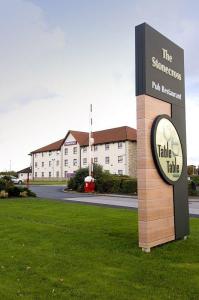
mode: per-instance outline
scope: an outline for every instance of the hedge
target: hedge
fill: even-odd
[[[13,197],[19,197],[27,195],[29,197],[36,197],[36,194],[30,190],[28,188],[19,186],[15,186],[12,181],[11,181],[9,176],[4,176],[4,177],[0,179],[0,191],[1,193],[0,198]]]
[[[124,180],[122,181],[121,192],[125,194],[136,194],[137,192],[137,180],[135,179],[131,179],[129,180]]]
[[[95,186],[95,191],[101,193],[105,193],[126,194],[136,194],[137,192],[137,180],[132,178],[128,176],[113,175],[106,171],[103,171],[102,167],[98,165],[94,165],[94,174],[95,182],[96,188]],[[88,168],[82,168],[77,171],[74,177],[69,180],[68,185],[68,189],[71,189],[79,192],[83,192],[84,190],[84,180],[87,175],[88,177]]]

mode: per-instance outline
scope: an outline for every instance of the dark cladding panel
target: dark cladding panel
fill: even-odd
[[[145,72],[145,24],[142,24],[136,27],[135,36],[135,46],[136,44],[135,53],[135,63],[136,69],[135,67],[136,73],[136,95],[140,95],[145,94],[146,83]]]
[[[136,39],[136,96],[145,94],[173,104],[184,105],[185,94],[184,87],[184,50],[178,46],[154,29],[145,23],[137,26],[135,35]]]
[[[135,30],[136,54],[136,96],[143,95],[148,95],[171,104],[172,120],[176,127],[182,146],[184,163],[182,173],[179,180],[173,184],[174,198],[174,209],[175,231],[176,240],[189,234],[189,223],[188,200],[187,175],[186,160],[187,162],[186,143],[185,108],[184,68],[184,50],[147,24],[144,23],[137,26]]]

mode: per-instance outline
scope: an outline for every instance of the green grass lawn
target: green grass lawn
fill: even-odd
[[[29,183],[31,185],[65,185],[67,184],[67,180],[56,180],[58,181],[54,180],[30,180]]]
[[[149,254],[145,254],[138,248],[137,225],[137,212],[130,210],[109,208],[49,201],[43,201],[35,199],[23,200],[0,200],[0,299],[83,299],[98,300],[153,299],[199,299],[199,219],[191,219],[191,235],[188,240],[171,243],[156,248]]]

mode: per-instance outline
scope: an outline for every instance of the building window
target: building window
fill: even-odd
[[[68,155],[68,148],[65,148],[65,155]]]
[[[42,177],[44,177],[44,172],[42,172]]]
[[[59,166],[59,160],[56,161],[56,166]]]
[[[64,165],[67,166],[68,164],[68,160],[67,158],[64,162]]]
[[[51,150],[50,152],[49,150],[49,156],[53,155],[52,154]]]
[[[73,154],[77,154],[77,147],[73,147]]]
[[[37,157],[37,153],[35,153],[34,157],[35,155],[35,159]]]
[[[51,172],[49,172],[49,179],[51,176]]]
[[[105,164],[109,164],[110,159],[108,158],[110,157],[105,157]]]
[[[42,151],[42,157],[44,157],[44,153]]]
[[[44,167],[44,162],[42,162],[42,167]]]
[[[36,163],[38,162],[35,162],[35,166],[36,168],[38,164]]]
[[[35,172],[35,176],[37,179],[37,172]]]
[[[51,161],[49,161],[49,168],[51,165]]]
[[[123,156],[118,156],[118,163],[122,163],[123,161]]]
[[[83,147],[83,152],[87,152],[87,147]]]
[[[98,158],[96,157],[94,157],[94,162],[95,164],[98,163]]]
[[[98,147],[97,145],[94,145],[94,151],[97,151]]]
[[[58,150],[56,154],[59,155],[60,152]]]
[[[73,159],[73,166],[77,166],[77,159]]]
[[[86,165],[87,163],[87,158],[83,158],[83,165]]]
[[[56,176],[58,179],[59,175],[59,171],[56,172]]]
[[[123,143],[122,142],[118,142],[118,149],[121,149],[123,145]]]
[[[118,170],[118,175],[123,175],[123,170]]]
[[[109,144],[105,144],[105,150],[109,150]]]
[[[64,177],[67,178],[67,171],[64,172]]]

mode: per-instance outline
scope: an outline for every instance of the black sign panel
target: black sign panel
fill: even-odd
[[[157,146],[159,148],[152,150],[156,162],[160,162],[157,167],[163,177],[168,183],[173,184],[175,235],[176,239],[182,238],[189,234],[189,217],[188,200],[187,177],[187,167],[186,136],[185,113],[185,101],[184,78],[184,56],[183,49],[178,46],[144,22],[143,24],[136,26],[135,34],[136,50],[136,96],[143,95],[148,95],[171,104],[171,120],[178,134],[182,150],[183,158],[183,164],[180,166],[176,159],[172,164],[173,156],[167,153],[171,150],[176,152],[174,148],[176,147],[176,139],[173,138],[172,147],[164,143],[162,148],[161,138]],[[179,175],[174,185],[165,172],[170,173],[169,175],[175,176]],[[163,116],[159,116],[155,123],[157,126],[159,120],[163,118]],[[167,155],[171,156],[168,161],[164,159]],[[179,170],[175,169],[179,166]],[[156,159],[158,154],[159,158]],[[168,170],[164,168],[169,168]]]
[[[171,103],[182,104],[184,105],[185,94],[184,85],[184,50],[178,46],[148,25],[144,23],[136,27],[136,96],[145,94],[165,101]]]

